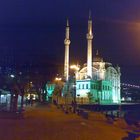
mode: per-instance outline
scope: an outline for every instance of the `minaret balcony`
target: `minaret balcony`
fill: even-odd
[[[93,34],[89,34],[88,32],[87,37],[87,39],[90,40],[94,39],[93,38]]]
[[[65,39],[64,42],[65,45],[70,45],[70,40],[69,39]]]

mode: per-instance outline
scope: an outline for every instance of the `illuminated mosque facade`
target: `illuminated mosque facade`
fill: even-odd
[[[94,36],[92,30],[92,19],[90,15],[89,14],[88,25],[88,31],[86,36],[87,40],[87,61],[83,66],[82,68],[76,70],[75,73],[76,83],[75,81],[76,93],[76,101],[80,103],[88,103],[109,104],[119,104],[121,103],[120,90],[120,78],[121,74],[119,65],[115,67],[114,68],[112,64],[108,62],[104,62],[103,58],[99,56],[98,51],[97,51],[95,56],[92,55],[92,43]],[[70,34],[69,33],[70,29],[68,21],[67,21],[65,37],[64,44],[65,44],[65,48],[64,67],[64,77],[67,84],[69,80],[69,70],[70,66],[69,64],[69,60],[70,54],[69,56],[70,38]]]

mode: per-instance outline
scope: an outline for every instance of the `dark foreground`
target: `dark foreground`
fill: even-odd
[[[23,118],[10,119],[10,118],[5,119],[3,118],[0,119],[0,140],[120,140],[128,136],[127,132],[129,132],[137,128],[127,126],[123,120],[119,120],[113,123],[106,120],[106,118],[100,113],[90,113],[88,121],[75,114],[66,114],[60,109],[58,109],[54,106],[48,106],[44,105],[46,106],[31,107],[27,107]],[[140,138],[135,139],[140,140]]]

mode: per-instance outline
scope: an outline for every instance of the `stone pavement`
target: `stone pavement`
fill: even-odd
[[[127,136],[125,129],[121,128],[114,124],[110,124],[103,118],[101,114],[92,113],[89,119],[87,120],[84,119],[75,114],[65,114],[61,109],[57,109],[57,107],[52,105],[50,106],[44,106],[40,106],[28,107],[25,112],[24,114],[24,118],[22,119],[15,119],[17,120],[9,119],[0,119],[0,140],[120,140],[124,137]]]

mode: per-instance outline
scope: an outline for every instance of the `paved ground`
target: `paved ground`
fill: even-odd
[[[102,115],[98,114],[91,114],[91,115],[88,121],[82,118],[75,114],[67,114],[63,113],[60,109],[58,109],[54,106],[49,107],[47,106],[40,106],[36,107],[28,107],[26,110],[24,115],[24,119],[0,119],[0,140],[120,140],[124,137],[127,136],[126,130],[121,127],[121,128],[116,124],[110,124],[104,119]]]

